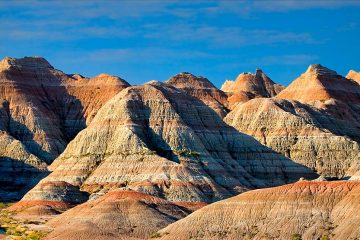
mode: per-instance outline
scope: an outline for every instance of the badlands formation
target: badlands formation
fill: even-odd
[[[250,191],[228,199],[206,206],[183,219],[159,231],[158,235],[160,239],[178,240],[193,239],[302,239],[358,239],[360,235],[360,217],[357,213],[360,206],[360,182],[350,181],[318,182],[300,181],[296,183],[274,188]]]
[[[38,180],[47,174],[46,168],[58,155],[62,153],[67,145],[75,136],[78,132],[86,127],[99,109],[104,103],[130,84],[120,78],[107,75],[100,75],[92,79],[84,78],[79,75],[67,75],[60,71],[53,68],[43,57],[26,57],[21,59],[5,58],[0,62],[0,110],[1,114],[0,133],[1,140],[0,145],[1,158],[0,173],[0,199],[15,199],[21,197],[25,191],[32,187]]]
[[[179,89],[183,90],[189,94],[199,99],[215,111],[221,118],[225,117],[228,112],[228,106],[227,95],[222,91],[216,88],[208,79],[201,77],[197,77],[189,73],[183,72],[172,77],[165,82]]]
[[[359,169],[359,162],[360,110],[359,106],[360,98],[360,87],[357,83],[340,76],[335,72],[319,65],[311,65],[308,70],[275,97],[271,98],[257,98],[236,106],[223,120],[240,131],[253,136],[262,143],[297,162],[302,164],[327,177],[348,178],[355,174]]]
[[[226,198],[250,189],[274,186],[296,181],[301,177],[313,178],[317,175],[309,169],[292,161],[257,142],[254,138],[239,132],[224,123],[216,113],[201,101],[165,83],[153,81],[140,86],[129,87],[119,93],[103,106],[87,128],[79,133],[69,144],[65,150],[49,167],[51,174],[45,178],[34,188],[25,195],[20,203],[44,200],[68,202],[73,194],[87,193],[93,195],[118,188],[142,192],[176,202],[184,202],[191,204],[204,202],[209,203]],[[76,193],[69,191],[65,194],[52,194],[58,188],[44,189],[43,185],[51,185],[60,181],[78,187]]]
[[[228,100],[230,108],[233,109],[238,103],[242,103],[254,98],[270,97],[274,97],[281,91],[286,87],[275,83],[259,69],[256,69],[255,74],[251,73],[242,73],[237,77],[235,81],[228,80],[222,85],[221,90],[225,92],[229,95]]]
[[[22,59],[5,58],[0,65],[0,201],[6,201],[23,198],[6,210],[24,222],[42,221],[41,228],[48,233],[45,239],[145,239],[149,238],[176,239],[298,239],[360,239],[359,220],[356,212],[359,207],[360,173],[360,87],[353,72],[345,78],[320,65],[311,65],[306,72],[287,87],[275,83],[258,68],[255,73],[241,73],[235,81],[227,81],[219,91],[208,79],[184,72],[176,75],[164,82],[153,81],[137,86],[131,86],[120,78],[103,74],[89,79],[78,74],[66,74],[53,68],[45,59],[38,57],[26,57]],[[352,179],[340,181],[326,181],[326,179]],[[306,181],[319,177],[318,181]]]

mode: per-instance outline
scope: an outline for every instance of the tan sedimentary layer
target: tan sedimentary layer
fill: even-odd
[[[341,135],[342,124],[335,121],[332,116],[312,106],[295,101],[270,98],[257,98],[238,106],[223,119],[229,124],[240,131],[253,136],[262,143],[290,158],[297,162],[315,170],[319,174],[330,177],[347,177],[354,173],[355,170],[350,168],[354,163],[360,161],[358,157],[360,150],[359,144],[347,137]]]
[[[296,183],[274,188],[250,191],[229,199],[209,205],[199,210],[159,231],[160,239],[235,239],[291,239],[297,237],[305,240],[310,239],[356,239],[360,237],[359,216],[357,212],[360,205],[360,181],[317,182],[301,181]]]
[[[189,73],[184,72],[171,77],[166,83],[184,91],[193,96],[199,99],[215,111],[221,118],[225,117],[228,112],[228,108],[227,95],[222,91],[218,89],[207,79],[203,77],[197,77]]]
[[[26,57],[21,59],[5,58],[0,62],[0,129],[4,132],[2,136],[8,135],[9,137],[1,137],[1,144],[5,150],[1,156],[0,174],[3,178],[0,183],[0,198],[7,199],[10,195],[18,198],[22,194],[16,194],[26,190],[24,183],[35,177],[37,171],[41,175],[45,165],[50,163],[63,151],[70,140],[89,123],[100,107],[108,100],[129,85],[122,79],[103,74],[91,79],[85,78],[79,75],[67,75],[60,71],[55,69],[44,59],[40,57]],[[11,180],[13,175],[17,177],[16,181]],[[28,163],[37,161],[36,165]],[[14,186],[12,190],[7,186]],[[7,182],[14,182],[8,185]]]
[[[229,94],[228,100],[230,108],[233,109],[238,103],[242,103],[254,98],[263,97],[273,97],[277,95],[281,91],[284,89],[284,86],[275,83],[258,68],[255,73],[256,74],[250,73],[242,73],[237,77],[235,81],[228,80],[222,85],[221,90]]]
[[[240,133],[233,128],[225,124],[217,114],[201,101],[166,84],[154,82],[141,86],[129,87],[118,94],[102,107],[86,129],[80,132],[50,167],[51,174],[25,196],[23,200],[51,199],[46,191],[42,192],[39,188],[44,182],[63,181],[94,194],[98,192],[120,187],[162,197],[171,201],[190,202],[210,202],[228,197],[251,188],[274,186],[294,181],[302,177],[314,177],[312,171],[290,160],[262,145],[251,137]],[[62,200],[68,201],[65,195]]]
[[[336,99],[348,103],[360,103],[360,86],[356,83],[345,78],[339,75],[334,71],[322,66],[319,64],[314,64],[309,66],[306,72],[292,82],[289,86],[279,93],[276,97],[281,99],[296,100],[305,103],[313,104],[317,101],[325,101],[331,99]]]
[[[95,200],[79,205],[56,217],[48,222],[47,225],[55,229],[45,239],[141,239],[150,238],[151,235],[160,229],[188,215],[189,211],[170,202],[159,198],[136,192],[115,190]]]

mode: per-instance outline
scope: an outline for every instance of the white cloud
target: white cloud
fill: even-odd
[[[315,63],[316,60],[318,60],[318,56],[310,54],[290,54],[286,55],[272,55],[256,58],[249,59],[246,63],[246,64],[262,66],[281,65],[302,65]]]

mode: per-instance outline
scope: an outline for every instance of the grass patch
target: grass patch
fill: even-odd
[[[291,236],[291,240],[302,240],[302,238],[300,234],[296,233]]]
[[[151,234],[150,238],[158,238],[162,236],[159,232],[158,232]]]
[[[189,157],[198,158],[200,157],[200,153],[194,151],[188,150],[179,150],[175,152],[177,154],[183,157]]]
[[[30,221],[28,220],[24,220],[24,221],[13,218],[13,213],[5,209],[7,207],[11,205],[2,203],[0,206],[1,207],[0,214],[0,228],[4,230],[5,231],[5,235],[9,237],[9,239],[16,240],[39,240],[46,236],[47,233],[45,232],[38,231],[34,230],[30,230],[26,225]],[[39,222],[34,222],[34,224],[38,223]]]

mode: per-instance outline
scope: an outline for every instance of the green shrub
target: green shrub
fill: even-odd
[[[296,233],[291,236],[291,240],[302,240],[302,238],[300,234]]]
[[[161,234],[157,232],[152,234],[151,234],[150,238],[157,238],[161,237]]]

